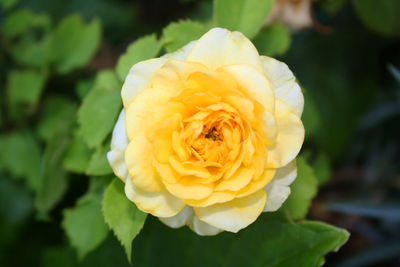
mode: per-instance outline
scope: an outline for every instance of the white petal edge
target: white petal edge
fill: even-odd
[[[129,175],[125,183],[125,193],[129,200],[135,203],[138,208],[144,212],[149,213],[157,217],[170,217],[174,216],[184,209],[185,205],[182,201],[175,197],[165,190],[161,192],[153,193],[143,191],[133,185],[132,180]]]
[[[127,75],[121,91],[121,95],[124,107],[127,108],[134,98],[148,86],[152,78],[155,73],[167,60],[167,58],[155,58],[143,61],[142,61],[132,66]]]
[[[116,124],[113,131],[112,135],[111,146],[111,150],[107,154],[107,158],[116,176],[120,178],[124,183],[128,176],[128,171],[125,162],[125,150],[128,145],[129,141],[126,133],[125,122],[125,109],[122,109],[119,116]]]
[[[216,235],[221,232],[222,232],[222,230],[209,224],[202,221],[198,219],[198,217],[194,214],[192,218],[188,223],[189,228],[191,229],[197,234],[201,236],[211,236]]]
[[[215,204],[207,207],[198,207],[194,208],[197,217],[202,221],[220,229],[227,231],[236,233],[240,230],[246,227],[255,221],[262,212],[265,205],[266,197],[266,191],[263,189],[242,198],[237,198],[227,202]]]
[[[304,98],[300,87],[296,81],[295,77],[286,64],[282,62],[272,58],[264,56],[260,56],[264,69],[264,74],[268,79],[275,93],[275,96],[290,105],[294,113],[299,117],[301,117],[303,111],[304,105]]]
[[[290,194],[291,190],[290,189],[290,184],[296,179],[297,175],[297,169],[296,160],[293,160],[285,166],[278,169],[273,179],[265,188],[267,194],[267,198],[263,212],[270,212],[278,210],[281,206],[286,200]]]
[[[193,208],[189,206],[185,206],[185,208],[177,214],[175,216],[169,217],[159,217],[159,220],[168,226],[174,228],[179,228],[187,224],[192,218],[194,214]]]
[[[197,62],[201,63],[210,68],[215,69],[222,66],[234,64],[247,64],[251,65],[261,72],[263,69],[258,52],[250,40],[241,33],[236,31],[231,33],[228,29],[218,28],[213,28],[206,33],[196,42],[186,58],[186,61]]]
[[[192,41],[190,42],[181,48],[173,52],[163,55],[162,58],[171,59],[181,60],[185,60],[185,59],[197,41]]]

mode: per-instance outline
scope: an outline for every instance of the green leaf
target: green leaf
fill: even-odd
[[[69,131],[73,124],[76,120],[77,107],[75,103],[69,99],[65,97],[57,96],[50,96],[45,102],[43,108],[41,112],[41,116],[36,129],[38,136],[43,140],[48,141],[55,135],[60,133]]]
[[[6,10],[11,8],[16,5],[19,1],[20,0],[0,0],[0,5]]]
[[[63,213],[64,217],[62,223],[62,225],[69,239],[72,246],[77,250],[79,259],[81,260],[91,251],[100,245],[106,238],[108,231],[107,225],[105,223],[101,211],[101,200],[102,196],[97,192],[92,192],[87,194],[78,200],[77,205],[73,208],[65,209]]]
[[[66,152],[62,162],[65,169],[72,172],[81,173],[85,173],[88,168],[89,164],[92,154],[91,150],[88,148],[86,144],[78,134],[75,135],[70,144]]]
[[[290,47],[291,39],[290,33],[285,26],[279,23],[275,23],[267,26],[261,29],[261,30],[254,39],[254,43],[258,50],[261,55],[272,56],[281,55],[285,53]]]
[[[217,26],[229,29],[230,30],[236,30],[241,32],[249,38],[253,38],[259,31],[266,20],[272,7],[274,0],[214,0],[214,21]]]
[[[192,41],[200,38],[204,34],[207,29],[206,26],[201,23],[188,20],[180,20],[182,21],[170,23],[163,31],[163,41],[165,49],[168,53],[173,52],[187,44]]]
[[[46,213],[54,207],[59,202],[66,191],[67,187],[67,174],[62,167],[62,158],[69,144],[69,136],[63,132],[62,134],[56,135],[50,140],[46,147],[43,158],[42,158],[40,175],[38,189],[35,202],[35,205],[38,211],[42,213]]]
[[[109,150],[109,142],[106,146],[98,148],[96,152],[91,156],[86,173],[88,175],[105,175],[112,174],[113,172],[107,159],[106,155]]]
[[[103,71],[97,75],[94,88],[86,95],[80,108],[78,114],[78,122],[80,126],[80,133],[83,139],[88,145],[90,148],[99,147],[104,140],[113,128],[117,117],[121,107],[120,84],[114,74],[111,75],[112,71]]]
[[[41,154],[39,143],[30,132],[13,132],[15,133],[0,136],[0,170],[3,170],[15,177],[23,177],[29,187],[34,190],[37,188],[38,184],[40,170]]]
[[[288,198],[283,205],[282,209],[288,212],[291,218],[296,219],[300,219],[305,217],[311,204],[312,198],[316,196],[317,192],[318,185],[318,181],[314,174],[313,170],[308,164],[304,158],[298,156],[297,161],[297,177],[290,187],[291,187],[291,193]]]
[[[34,32],[28,34],[24,34],[19,41],[19,42],[13,45],[11,52],[14,60],[19,63],[26,66],[42,68],[48,64],[50,60],[50,49],[51,39],[49,35],[46,36],[42,39],[37,41],[33,39],[33,38]]]
[[[95,82],[91,79],[87,80],[84,80],[78,81],[76,89],[76,93],[80,99],[83,99],[90,91],[93,87],[94,83]]]
[[[303,267],[319,266],[323,259],[324,255],[331,251],[337,251],[339,247],[345,243],[349,236],[346,231],[320,222],[306,221],[299,223],[292,223],[276,213],[263,213],[256,222],[236,234],[224,232],[216,236],[206,237],[198,236],[186,228],[173,230],[163,225],[157,220],[150,216],[140,235],[135,239],[134,246],[135,257],[134,262],[136,266],[163,266],[166,261],[172,266],[248,266],[250,262],[252,266],[263,266],[286,267],[298,266]]]
[[[400,1],[396,0],[355,0],[353,2],[358,15],[363,22],[366,26],[379,33],[386,36],[400,35]]]
[[[95,53],[100,45],[101,35],[101,28],[100,21],[95,19],[90,24],[85,24],[79,15],[71,15],[61,21],[55,30],[52,37],[51,52],[51,60],[55,63],[57,72],[61,74],[64,74],[86,65]]]
[[[108,186],[105,192],[102,205],[103,214],[106,222],[124,247],[129,260],[130,262],[131,260],[132,242],[141,230],[148,214],[142,212],[126,197],[124,189],[124,184],[119,180],[116,177]]]
[[[6,18],[3,29],[4,29],[4,33],[10,40],[11,45],[10,46],[11,54],[15,61],[23,65],[38,67],[45,67],[49,61],[50,49],[50,43],[51,39],[49,34],[51,26],[51,24],[49,16],[45,14],[35,14],[31,11],[26,9],[21,9],[12,13]]]
[[[147,59],[154,58],[159,52],[161,48],[160,42],[158,42],[155,34],[144,36],[144,37],[140,38],[128,46],[127,51],[119,59],[117,63],[116,70],[118,77],[121,81],[124,81],[128,73],[130,68],[135,64],[139,62]]]
[[[46,73],[42,71],[42,72],[30,70],[24,71],[15,71],[11,72],[8,80],[7,89],[8,100],[12,103],[19,103],[36,104],[38,101],[45,86],[46,81],[47,77]]]
[[[50,25],[50,18],[45,14],[35,14],[31,11],[27,9],[20,9],[8,15],[4,21],[3,30],[4,35],[8,38],[14,38],[33,28],[42,28],[49,29]]]

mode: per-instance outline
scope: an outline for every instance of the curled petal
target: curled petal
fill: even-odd
[[[126,134],[125,123],[125,109],[122,109],[117,121],[116,125],[113,130],[111,144],[111,150],[107,154],[107,158],[116,176],[120,178],[124,182],[128,176],[128,171],[125,162],[125,158],[124,153],[129,141]]]
[[[237,82],[242,91],[251,99],[261,104],[265,110],[269,112],[274,113],[274,93],[268,80],[263,73],[258,71],[254,66],[250,65],[240,64],[235,65],[231,65],[219,68],[220,70],[229,74],[233,76]]]
[[[193,216],[191,220],[188,222],[188,226],[195,232],[199,235],[204,236],[210,236],[215,235],[221,232],[222,230],[218,228],[204,222],[198,219],[197,216]]]
[[[273,89],[276,97],[282,100],[290,106],[295,114],[300,118],[303,111],[304,103],[304,98],[299,85],[297,84],[296,79],[293,74],[285,63],[279,61],[269,57],[261,56],[261,61],[264,67],[264,72],[266,76],[270,82]]]
[[[268,195],[268,198],[265,205],[263,212],[270,211],[274,211],[278,210],[285,201],[290,193],[290,185],[295,179],[297,175],[297,169],[295,160],[290,162],[290,163],[283,167],[278,169],[274,178],[265,188]]]
[[[213,191],[214,187],[214,185],[213,184],[209,184],[193,183],[192,179],[194,178],[192,177],[183,177],[176,183],[164,183],[169,192],[177,197],[181,199],[192,199],[196,200],[205,198],[211,195]]]
[[[184,209],[174,216],[165,218],[163,217],[159,217],[160,221],[161,221],[165,224],[173,228],[177,228],[181,227],[185,225],[191,220],[194,215],[193,208],[189,206],[186,206]]]
[[[175,197],[165,190],[160,192],[154,193],[144,191],[139,189],[132,182],[132,178],[128,177],[125,182],[125,193],[129,200],[130,200],[136,204],[138,208],[144,212],[146,212],[158,217],[170,217],[174,216],[180,212],[186,205],[179,199]]]
[[[143,133],[135,136],[130,142],[125,152],[125,159],[127,168],[129,173],[132,178],[132,181],[134,185],[142,190],[150,192],[159,192],[166,189],[165,188],[158,173],[152,164],[152,160],[153,156],[152,151],[152,146]]]
[[[257,49],[254,46],[241,32],[231,32],[225,29],[219,28],[214,28],[205,34],[196,42],[186,58],[186,61],[199,62],[212,69],[215,69],[221,66],[235,64],[248,64],[254,66],[259,70],[262,71],[262,67]]]
[[[278,129],[275,144],[267,147],[268,152],[267,165],[268,168],[279,168],[284,166],[294,159],[296,157],[300,150],[304,140],[304,136],[305,132],[304,127],[299,117],[295,115],[289,105],[282,101],[277,98],[276,105],[276,117],[277,125]]]
[[[197,41],[192,41],[183,47],[174,52],[163,55],[162,58],[171,59],[184,60],[187,56],[189,52],[190,52]]]
[[[121,94],[124,107],[126,109],[134,98],[141,92],[146,88],[147,88],[155,72],[168,60],[164,58],[156,58],[140,62],[132,66],[127,76],[124,84],[122,88]]]
[[[261,213],[265,205],[266,197],[266,193],[264,189],[262,189],[252,194],[242,198],[237,198],[225,203],[221,203],[206,207],[198,207],[194,208],[196,214],[200,220],[220,229],[236,233],[240,230],[246,227],[257,219],[257,218]]]

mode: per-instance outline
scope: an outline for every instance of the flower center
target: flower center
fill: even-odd
[[[206,133],[205,138],[210,139],[212,139],[214,141],[222,141],[222,137],[220,137],[220,134],[215,127],[212,127],[212,128],[208,130],[207,135]]]

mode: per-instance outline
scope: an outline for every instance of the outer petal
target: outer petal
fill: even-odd
[[[233,64],[242,64],[240,63],[250,64],[260,71],[263,70],[257,50],[251,42],[240,32],[231,32],[225,29],[219,28],[213,28],[198,40],[193,47],[186,58],[186,61],[199,62],[207,66],[212,69],[215,69],[221,66]]]
[[[278,210],[288,197],[290,193],[290,185],[295,179],[297,175],[297,169],[295,160],[290,162],[290,163],[283,167],[278,169],[275,176],[271,182],[265,187],[268,197],[263,211],[274,211]]]
[[[256,220],[264,208],[266,199],[266,191],[262,189],[252,194],[242,198],[237,198],[225,203],[221,203],[202,208],[194,208],[196,214],[200,220],[218,228],[235,233],[244,228]]]
[[[125,150],[128,145],[129,140],[126,134],[125,121],[125,109],[122,110],[119,116],[116,124],[113,131],[111,143],[111,150],[107,154],[107,158],[116,176],[125,182],[125,181],[128,176],[128,171],[125,162]]]
[[[152,150],[152,146],[143,133],[139,133],[130,142],[125,152],[125,159],[126,165],[128,169],[129,174],[132,178],[132,181],[135,186],[147,192],[159,192],[165,189],[164,185],[162,184],[161,179],[155,168],[153,167],[152,162],[153,155]]]
[[[257,101],[269,112],[274,113],[274,93],[268,79],[264,76],[263,72],[259,72],[257,69],[252,66],[243,64],[237,64],[223,67],[218,70],[228,73],[234,77],[242,91],[249,97],[255,101]]]
[[[194,215],[190,221],[188,222],[188,226],[195,232],[199,235],[204,236],[210,236],[215,235],[221,232],[222,232],[222,230],[218,228],[204,222],[198,219],[197,216]]]
[[[160,221],[169,226],[173,228],[178,228],[183,226],[189,222],[192,218],[194,216],[194,212],[192,207],[188,206],[187,205],[184,209],[174,216],[172,217],[165,218],[163,217],[159,217]]]
[[[299,85],[297,84],[296,79],[293,74],[285,63],[279,61],[269,57],[261,56],[261,61],[264,67],[264,73],[270,82],[275,93],[275,96],[290,105],[296,115],[300,118],[303,111],[304,103],[304,98]]]
[[[185,59],[197,41],[192,41],[183,47],[174,52],[163,55],[162,58],[170,59],[185,60]]]
[[[128,198],[129,199],[136,204],[138,208],[144,212],[150,213],[154,216],[161,217],[170,217],[174,216],[180,212],[185,206],[183,202],[177,198],[173,196],[166,190],[159,192],[155,193],[145,192],[134,186],[130,177],[127,178],[125,184],[125,193]]]
[[[148,86],[154,74],[167,60],[166,58],[156,58],[140,62],[132,66],[125,80],[125,82],[122,88],[121,93],[123,104],[126,109],[134,98]]]
[[[304,140],[304,136],[305,132],[304,127],[299,117],[295,115],[289,105],[282,101],[283,100],[276,99],[276,119],[278,130],[275,144],[267,147],[268,154],[267,163],[267,168],[279,168],[284,166],[294,159],[297,155],[300,150]]]

